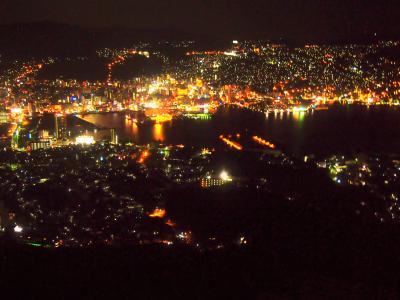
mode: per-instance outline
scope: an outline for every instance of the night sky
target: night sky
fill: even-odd
[[[376,0],[372,1],[362,0],[249,0],[146,0],[139,1],[132,0],[0,0],[0,23],[8,23],[42,21],[60,22],[88,27],[117,27],[159,29],[172,29],[190,33],[222,37],[265,37],[302,38],[349,39],[363,35],[372,35],[376,33],[378,37],[396,36],[400,31],[400,0]]]

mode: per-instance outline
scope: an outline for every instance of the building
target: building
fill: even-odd
[[[112,129],[110,130],[111,134],[111,144],[118,144],[118,135],[116,134],[116,130],[114,129]]]
[[[61,116],[57,114],[55,114],[55,130],[54,135],[57,140],[61,139],[65,139],[67,136],[67,123],[66,118],[65,116]]]
[[[0,111],[0,124],[8,123],[8,116],[7,112],[3,111]]]
[[[29,146],[28,146],[31,151],[42,149],[47,149],[51,147],[51,143],[50,140],[42,140],[38,141],[30,142]]]
[[[214,178],[202,178],[200,182],[201,187],[206,188],[214,187],[217,186],[221,186],[227,183],[223,180],[222,179]]]
[[[217,186],[221,186],[232,182],[233,180],[230,176],[226,171],[222,171],[219,177],[214,177],[208,176],[201,179],[200,182],[201,187],[206,188],[214,187]]]
[[[91,145],[95,143],[94,137],[92,136],[86,135],[76,136],[76,141],[75,143],[79,145]]]
[[[39,132],[39,138],[41,139],[46,139],[44,140],[49,139],[50,139],[50,136],[48,131],[46,130],[42,130],[40,131]]]

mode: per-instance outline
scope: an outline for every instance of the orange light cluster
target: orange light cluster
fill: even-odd
[[[30,66],[26,66],[24,67],[24,71],[18,75],[16,79],[19,80],[21,80],[31,74],[39,70],[44,66],[41,64],[36,64],[38,65]]]
[[[58,240],[60,241],[55,242],[54,247],[57,248],[58,248],[64,245],[64,241],[62,240]]]
[[[224,142],[229,146],[239,151],[243,150],[243,148],[240,144],[226,138],[222,135],[221,134],[220,139]]]
[[[166,210],[164,209],[162,209],[156,208],[154,211],[149,214],[149,217],[154,218],[164,218],[166,214]]]
[[[148,150],[144,150],[146,151],[143,151],[138,161],[139,163],[143,164],[145,161],[150,155],[149,151]]]
[[[257,136],[253,136],[253,140],[262,145],[272,149],[275,149],[276,147],[275,145]]]
[[[172,220],[168,219],[165,223],[167,225],[171,227],[176,227],[176,222],[175,224]]]

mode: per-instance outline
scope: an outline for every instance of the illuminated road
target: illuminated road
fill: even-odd
[[[35,73],[41,69],[43,68],[43,64],[35,64],[37,65],[29,66],[24,66],[24,70],[16,77],[17,82],[21,81],[22,80],[28,76]]]
[[[117,65],[121,64],[126,61],[126,59],[130,56],[137,55],[141,55],[147,58],[149,58],[149,52],[145,51],[127,50],[122,53],[114,57],[112,61],[107,65],[108,72],[107,79],[107,83],[111,83],[112,79],[112,76],[113,68]]]

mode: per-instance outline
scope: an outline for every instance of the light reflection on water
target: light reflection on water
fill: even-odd
[[[154,141],[175,144],[184,144],[202,147],[213,147],[221,144],[218,138],[220,134],[228,135],[234,133],[239,133],[243,136],[257,135],[273,142],[280,148],[288,153],[325,154],[330,154],[342,152],[375,152],[400,153],[400,109],[380,107],[344,107],[340,106],[326,110],[310,112],[276,113],[265,114],[242,110],[235,108],[223,108],[216,113],[211,120],[175,120],[161,124],[145,124],[137,125],[133,122],[125,119],[124,114],[120,113],[89,115],[83,116],[86,120],[100,127],[116,128],[120,139],[140,144],[144,144]]]
[[[293,112],[292,115],[293,119],[298,122],[300,126],[303,124],[305,118],[308,113],[304,112]]]
[[[163,124],[155,124],[152,129],[153,135],[153,139],[156,141],[164,142],[165,140]]]

